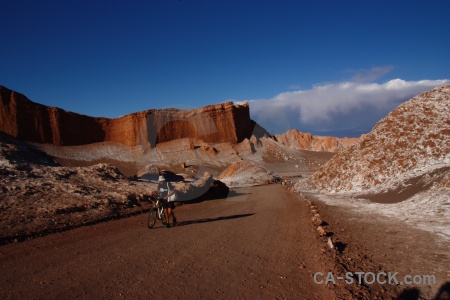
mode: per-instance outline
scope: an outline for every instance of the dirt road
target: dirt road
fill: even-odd
[[[0,247],[0,272],[1,298],[137,298],[160,299],[164,298],[187,299],[210,298],[279,299],[334,299],[334,291],[327,286],[314,284],[312,274],[318,271],[324,272],[322,255],[323,244],[315,238],[306,207],[300,204],[298,198],[279,185],[264,186],[238,189],[226,199],[209,201],[177,207],[176,212],[180,226],[167,229],[158,224],[156,228],[150,230],[146,228],[146,215],[119,220],[81,228],[20,243]]]

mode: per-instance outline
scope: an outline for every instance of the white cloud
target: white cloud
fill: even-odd
[[[399,79],[394,79],[384,83],[342,82],[341,83],[318,85],[308,90],[287,92],[281,93],[271,99],[259,100],[249,100],[252,118],[272,133],[276,133],[294,128],[302,130],[302,128],[322,130],[327,129],[339,130],[351,127],[359,127],[370,128],[381,118],[401,103],[424,91],[431,89],[437,86],[450,83],[450,80],[433,80],[407,81]],[[379,70],[379,74],[387,70]]]

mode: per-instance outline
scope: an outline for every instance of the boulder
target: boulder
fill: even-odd
[[[319,226],[318,225],[317,230],[319,234],[319,235],[324,236],[328,235],[327,234],[327,233],[323,227],[322,226]]]

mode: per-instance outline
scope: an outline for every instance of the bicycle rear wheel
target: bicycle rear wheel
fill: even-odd
[[[148,221],[147,224],[149,229],[151,229],[154,225],[158,219],[158,213],[156,208],[152,208],[149,213],[148,217]]]

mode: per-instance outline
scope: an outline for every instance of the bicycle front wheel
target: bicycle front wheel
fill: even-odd
[[[152,208],[149,213],[148,217],[148,221],[147,224],[149,229],[151,229],[154,225],[155,224],[157,219],[158,219],[158,213],[156,208]]]

